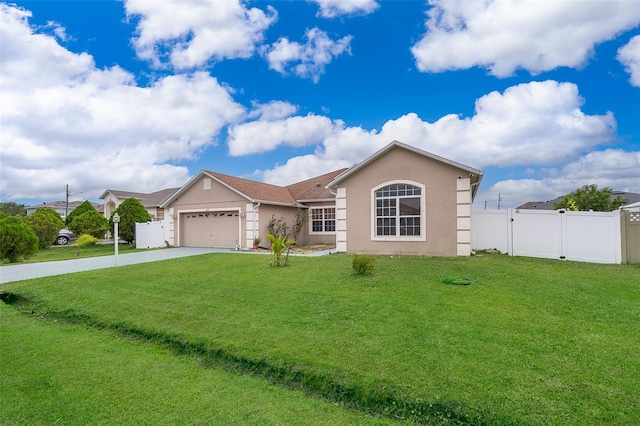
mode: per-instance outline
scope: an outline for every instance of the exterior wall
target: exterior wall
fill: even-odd
[[[337,250],[356,253],[379,254],[397,254],[439,256],[455,256],[459,254],[458,241],[470,245],[470,236],[457,231],[470,231],[470,188],[468,183],[462,186],[461,193],[468,191],[468,213],[466,195],[459,196],[458,180],[468,178],[468,172],[430,158],[422,156],[401,148],[394,148],[381,157],[374,160],[361,170],[341,182],[338,188],[336,201],[338,221]],[[425,216],[424,238],[407,241],[373,239],[374,213],[372,189],[387,183],[400,181],[418,183],[424,186]]]
[[[262,241],[260,245],[263,247],[270,247],[270,243],[266,236],[268,223],[273,216],[276,219],[284,218],[289,231],[295,222],[295,217],[297,209],[296,207],[280,206],[265,204],[261,204],[259,208],[260,221],[259,230]],[[303,244],[303,241],[297,241],[298,244]],[[302,237],[303,232],[301,232]]]
[[[246,243],[246,210],[247,200],[243,197],[214,180],[207,177],[203,177],[197,181],[174,201],[169,207],[169,213],[165,219],[169,221],[170,230],[172,230],[173,240],[169,244],[180,247],[182,239],[179,219],[183,213],[187,213],[217,211],[235,211],[240,212],[240,226],[238,238],[239,244]],[[204,182],[208,180],[208,184]],[[251,247],[250,243],[247,247]]]

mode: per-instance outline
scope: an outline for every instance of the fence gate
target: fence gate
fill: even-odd
[[[623,228],[622,232],[623,244],[623,262],[634,263],[640,263],[640,212],[632,211],[623,211],[622,220],[622,224]]]
[[[557,259],[563,257],[562,248],[562,232],[561,216],[558,211],[550,210],[520,210],[516,209],[511,219],[512,233],[512,255],[517,256],[522,256]]]

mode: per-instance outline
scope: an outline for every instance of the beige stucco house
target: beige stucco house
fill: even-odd
[[[153,221],[160,221],[164,220],[164,209],[159,206],[181,188],[170,188],[150,193],[143,193],[127,191],[107,189],[98,197],[104,201],[104,209],[103,213],[106,218],[110,218],[113,213],[120,204],[125,200],[129,198],[134,198],[140,201],[150,215]]]
[[[171,245],[234,248],[249,248],[255,236],[261,237],[264,245],[268,244],[264,237],[270,219],[283,217],[290,227],[295,221],[296,213],[305,212],[307,220],[298,238],[298,244],[314,243],[335,244],[338,252],[381,254],[399,254],[441,256],[466,256],[470,254],[471,204],[482,178],[483,172],[395,141],[368,158],[348,169],[342,169],[287,186],[278,186],[202,170],[158,207],[165,211],[165,220],[170,221]]]

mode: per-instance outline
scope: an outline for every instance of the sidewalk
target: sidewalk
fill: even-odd
[[[9,265],[0,267],[0,284],[15,281],[91,270],[116,267],[116,255],[111,255],[91,258],[13,265]],[[226,249],[182,247],[146,251],[138,253],[131,253],[118,255],[117,265],[120,266],[157,261],[216,252],[224,252],[228,253],[233,251]]]

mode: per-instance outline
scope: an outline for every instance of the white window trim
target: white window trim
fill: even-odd
[[[426,188],[424,184],[409,180],[391,180],[383,183],[371,189],[370,201],[371,221],[371,241],[426,241],[426,235],[427,231],[426,226]],[[377,223],[376,218],[376,198],[375,193],[378,189],[395,184],[409,184],[421,188],[420,203],[420,213],[421,235],[417,236],[376,236],[376,227]]]
[[[334,209],[334,219],[336,230],[337,228],[337,210],[335,205],[326,205],[324,206],[317,206],[309,207],[309,213],[308,227],[309,235],[335,235],[337,231],[324,231],[320,232],[316,231],[313,231],[313,223],[312,214],[313,210],[320,209]]]

